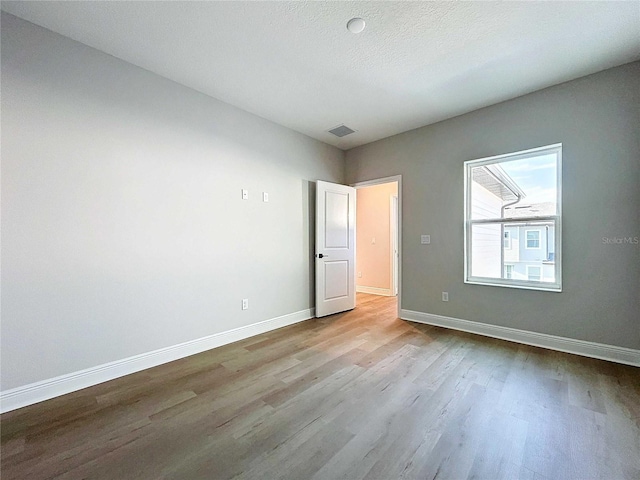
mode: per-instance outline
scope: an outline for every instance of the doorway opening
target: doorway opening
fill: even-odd
[[[352,186],[356,188],[356,284],[356,306],[359,298],[367,298],[361,294],[373,295],[396,298],[398,316],[400,312],[401,269],[401,176],[393,176],[370,181],[357,183]]]

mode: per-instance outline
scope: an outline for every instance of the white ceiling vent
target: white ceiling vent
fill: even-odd
[[[328,132],[338,137],[343,137],[347,135],[351,134],[355,132],[356,131],[344,125],[340,125],[330,130],[328,130]]]

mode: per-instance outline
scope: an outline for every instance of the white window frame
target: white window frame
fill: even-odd
[[[512,242],[511,233],[512,232],[504,230],[503,243],[503,249],[510,250],[512,249]]]
[[[513,280],[514,265],[512,264],[506,264],[504,265],[505,269],[504,273],[505,279],[511,280],[512,278]],[[507,277],[507,272],[509,268],[510,270],[511,277]]]
[[[543,276],[543,269],[542,265],[526,265],[526,269],[527,279],[529,281],[542,282]],[[530,280],[530,275],[531,277],[530,271],[533,267],[534,268],[538,269],[539,273],[540,274],[535,276],[539,276],[539,280]]]
[[[464,216],[465,220],[464,233],[464,283],[554,292],[562,292],[562,245],[562,143],[550,145],[517,152],[472,160],[464,161]],[[471,220],[472,207],[471,202],[472,168],[484,165],[489,165],[541,156],[546,154],[556,154],[556,167],[557,195],[556,201],[557,207],[556,215],[552,215],[511,219],[487,219]],[[518,222],[540,222],[549,221],[553,222],[555,229],[554,241],[555,273],[555,282],[549,282],[499,278],[481,277],[475,277],[471,275],[471,257],[472,253],[471,238],[471,230],[473,225],[482,223],[499,224],[513,223],[515,219]],[[524,241],[526,249],[526,233]],[[540,245],[543,239],[540,235]],[[502,243],[504,249],[504,237]],[[501,276],[505,276],[503,271]]]
[[[542,230],[540,229],[525,229],[524,232],[525,240],[524,238],[525,249],[530,250],[540,250],[542,247]],[[538,246],[536,247],[530,247],[528,243],[529,239],[528,238],[528,232],[537,232],[538,234]]]

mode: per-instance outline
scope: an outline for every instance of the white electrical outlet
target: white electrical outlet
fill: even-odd
[[[243,299],[242,302],[242,310],[247,310],[249,307],[249,300],[247,299]]]
[[[421,244],[430,244],[430,240],[431,241],[430,235],[421,235]]]
[[[358,278],[362,278],[362,272],[358,272]]]
[[[248,200],[249,196],[248,190],[244,189],[242,189],[242,199],[244,200]]]
[[[442,292],[442,301],[444,302],[448,302],[449,300],[449,296],[448,292]]]

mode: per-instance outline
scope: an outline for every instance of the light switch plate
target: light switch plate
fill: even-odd
[[[431,240],[430,235],[421,235],[421,244],[430,244]]]
[[[249,197],[248,190],[244,189],[242,189],[242,199],[244,200],[248,200]]]
[[[263,202],[268,202],[269,200],[269,194],[267,192],[263,192]]]

